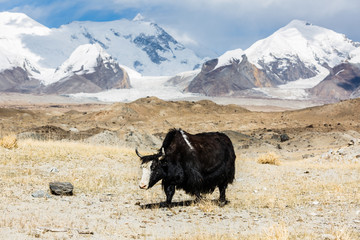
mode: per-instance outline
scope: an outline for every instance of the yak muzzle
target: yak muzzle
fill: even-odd
[[[139,188],[142,189],[148,189],[148,185],[139,185]]]

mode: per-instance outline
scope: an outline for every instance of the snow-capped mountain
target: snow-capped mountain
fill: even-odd
[[[0,12],[0,91],[20,91],[24,92],[43,91],[44,88],[53,93],[68,91],[71,84],[59,91],[52,87],[57,86],[64,86],[65,81],[76,80],[80,90],[96,91],[97,87],[104,89],[130,86],[129,78],[126,73],[125,68],[134,75],[140,75],[136,72],[147,75],[169,75],[184,71],[193,70],[201,61],[194,52],[184,47],[155,23],[146,21],[139,15],[132,20],[120,20],[109,22],[75,22],[56,28],[50,29],[21,13]],[[97,86],[85,87],[90,79]],[[53,84],[61,80],[61,83]]]
[[[155,23],[149,22],[138,16],[131,20],[125,19],[107,22],[73,22],[56,29],[49,29],[47,33],[42,35],[36,34],[29,34],[21,36],[21,41],[28,50],[39,57],[39,64],[48,68],[56,68],[62,64],[79,45],[97,43],[119,63],[129,67],[145,75],[171,75],[183,71],[191,70],[199,64],[202,60],[191,50],[187,49]]]
[[[257,67],[263,69],[281,82],[285,83],[291,81],[302,79],[310,78],[320,74],[328,73],[326,67],[333,67],[341,63],[350,59],[350,52],[360,47],[360,43],[353,42],[344,35],[322,27],[316,26],[304,21],[294,20],[267,38],[258,41],[248,48],[245,52],[248,57],[250,62],[254,63]]]
[[[89,92],[98,92],[109,89],[130,88],[130,84],[129,77],[125,70],[119,66],[119,64],[107,53],[104,50],[99,44],[86,44],[78,47],[64,63],[58,68],[56,70],[53,76],[52,83],[46,86],[42,91],[46,93],[59,93],[63,94],[66,93]]]
[[[241,49],[237,49],[227,52],[215,60],[211,60],[203,65],[203,69],[199,74],[189,85],[188,91],[193,92],[200,92],[209,95],[233,95],[237,92],[245,89],[258,88],[263,92],[269,95],[271,91],[275,94],[276,97],[281,97],[281,90],[277,96],[276,89],[270,91],[262,89],[265,87],[274,87],[279,86],[289,92],[292,90],[298,91],[302,89],[313,87],[323,80],[330,72],[329,69],[337,65],[347,61],[354,62],[360,62],[360,43],[351,41],[343,35],[328,29],[316,26],[306,22],[297,20],[294,20],[287,25],[266,38],[258,41],[244,51]],[[227,84],[228,88],[223,91],[208,91],[208,89],[219,89],[218,83],[223,81],[222,85]],[[193,88],[194,84],[198,87]],[[212,66],[211,70],[208,66]]]
[[[51,70],[38,64],[41,59],[41,57],[35,54],[24,46],[22,39],[21,41],[22,36],[30,35],[39,36],[43,36],[49,34],[51,30],[28,17],[24,14],[20,13],[1,12],[0,15],[0,75],[7,69],[7,76],[10,77],[12,69],[17,69],[19,71],[26,73],[27,77],[41,80],[47,77],[51,72]]]

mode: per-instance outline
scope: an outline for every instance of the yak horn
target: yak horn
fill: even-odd
[[[142,158],[143,157],[138,151],[136,147],[135,151],[138,157]]]
[[[161,156],[165,156],[164,149],[163,147],[161,148],[159,153],[161,153]]]

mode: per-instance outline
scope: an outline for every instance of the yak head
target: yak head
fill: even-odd
[[[148,189],[155,185],[155,184],[166,176],[166,172],[167,166],[165,158],[165,155],[163,151],[162,147],[157,154],[142,156],[137,150],[136,148],[135,152],[139,157],[141,161],[142,177],[140,181],[139,186],[141,189]]]

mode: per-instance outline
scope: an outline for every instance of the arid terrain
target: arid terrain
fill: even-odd
[[[106,104],[97,102],[73,102],[64,98],[46,102],[42,97],[25,101],[24,96],[14,98],[0,97],[0,135],[1,139],[0,156],[0,239],[324,239],[360,239],[360,98],[327,105],[294,110],[294,105],[259,105],[244,104],[246,108],[235,105],[219,105],[207,100],[195,101],[163,101],[154,97],[143,98],[131,103]],[[220,208],[215,201],[219,194],[217,190],[199,203],[193,203],[193,198],[180,191],[175,192],[173,208],[160,208],[158,204],[166,199],[159,183],[147,191],[139,189],[139,161],[134,151],[136,147],[143,153],[151,153],[160,147],[164,136],[170,128],[181,128],[190,133],[209,131],[222,131],[232,139],[236,153],[236,180],[228,187],[227,196],[230,203]],[[55,181],[71,182],[74,186],[74,195],[58,197],[50,194],[49,183]],[[16,146],[12,148],[5,143],[16,138]]]

